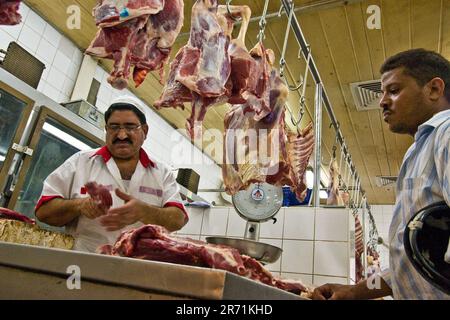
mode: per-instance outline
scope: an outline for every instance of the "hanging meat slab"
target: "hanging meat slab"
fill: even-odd
[[[348,196],[345,192],[340,190],[340,186],[339,177],[340,174],[338,164],[336,158],[332,158],[329,169],[330,181],[328,188],[328,192],[327,205],[339,205],[337,206],[347,205],[345,200]]]
[[[19,12],[20,2],[22,1],[10,0],[0,0],[0,25],[16,25],[20,23],[22,18]]]
[[[275,277],[253,258],[240,254],[238,250],[234,248],[222,245],[217,245],[178,236],[172,235],[163,227],[155,225],[146,225],[140,228],[124,232],[112,246],[107,245],[99,247],[97,251],[99,253],[172,263],[225,270],[296,294],[306,293],[309,290],[299,281],[279,279]]]
[[[201,137],[202,122],[209,107],[229,102],[236,103],[244,100],[229,101],[233,89],[240,94],[250,74],[250,64],[253,63],[244,43],[245,36],[250,18],[251,12],[248,6],[229,6],[230,13],[225,6],[218,6],[217,1],[197,0],[192,9],[190,37],[187,45],[180,49],[171,65],[168,81],[159,100],[154,104],[156,108],[167,107],[183,107],[184,102],[191,102],[192,109],[190,118],[186,121],[186,128],[191,138],[195,139]],[[231,40],[233,25],[230,15],[243,18],[238,38]]]
[[[114,60],[114,68],[107,81],[116,89],[123,89],[127,87],[130,74],[133,66],[133,79],[137,88],[143,82],[148,72],[158,70],[162,82],[164,66],[168,59],[173,44],[181,29],[184,19],[184,2],[180,0],[150,0],[132,1],[106,0],[99,3],[94,9],[93,14],[99,27],[96,37],[86,51],[86,53],[95,57]]]
[[[296,194],[296,198],[300,201],[304,201],[307,192],[306,177],[306,170],[314,148],[314,137],[313,124],[310,123],[299,133],[288,132],[288,153],[290,169],[291,182],[286,184],[291,186],[291,190]]]

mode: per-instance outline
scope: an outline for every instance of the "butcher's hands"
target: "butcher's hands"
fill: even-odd
[[[116,195],[120,198],[126,202],[123,206],[112,209],[109,210],[107,214],[100,219],[100,223],[105,227],[107,231],[115,231],[124,228],[125,226],[133,224],[141,220],[145,214],[148,206],[143,202],[123,192],[116,188]]]
[[[353,291],[354,286],[352,285],[330,284],[326,284],[319,287],[315,288],[312,294],[312,300],[342,300],[355,299]]]
[[[78,209],[80,214],[88,218],[89,219],[94,219],[106,214],[107,211],[93,199],[89,197],[85,198],[77,199],[78,203],[77,202]]]

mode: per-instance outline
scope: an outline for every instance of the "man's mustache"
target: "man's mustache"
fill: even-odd
[[[124,139],[118,139],[118,138],[114,140],[113,143],[114,144],[118,143],[119,142],[126,142],[130,144],[132,144],[132,141],[129,139],[128,138]]]

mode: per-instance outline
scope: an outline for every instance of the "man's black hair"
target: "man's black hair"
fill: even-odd
[[[435,77],[441,78],[445,84],[445,90],[444,94],[448,102],[450,102],[450,62],[441,55],[433,51],[426,50],[422,48],[417,49],[413,49],[401,52],[388,58],[383,64],[380,69],[380,73],[382,74],[397,68],[404,67],[404,73],[414,78],[419,85],[423,86]]]
[[[108,109],[105,113],[104,115],[105,121],[106,124],[111,115],[114,111],[123,110],[127,110],[131,111],[135,113],[139,120],[141,125],[146,124],[146,118],[145,116],[138,108],[131,104],[127,103],[113,103]]]

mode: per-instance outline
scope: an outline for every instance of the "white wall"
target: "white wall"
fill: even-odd
[[[385,243],[388,243],[389,228],[392,217],[394,205],[372,205],[371,209],[379,235],[384,239]],[[387,248],[380,245],[378,247],[380,255],[380,267],[383,269],[389,267],[389,252]]]
[[[11,41],[17,42],[47,66],[39,83],[38,90],[59,103],[68,102],[74,88],[83,57],[83,52],[76,47],[71,41],[60,33],[26,5],[22,2],[20,6],[20,12],[22,16],[22,23],[15,26],[0,26],[0,48],[6,50]],[[193,168],[200,176],[199,189],[215,189],[220,187],[221,181],[221,169],[208,157],[195,147],[183,136],[177,132],[162,118],[148,107],[147,118],[150,128],[149,136],[144,146],[150,156],[175,168]],[[98,94],[96,106],[102,112],[106,111],[112,99],[120,95],[134,95],[128,90],[115,90],[107,81],[108,74],[98,65],[94,78],[98,80],[101,84]],[[219,202],[223,201],[217,193],[201,193],[200,196],[209,201]],[[180,149],[186,150],[182,157],[175,151]],[[194,163],[191,158],[202,160]]]
[[[20,6],[20,12],[22,16],[22,21],[19,25],[11,26],[0,26],[0,48],[6,50],[11,41],[15,41],[29,52],[37,57],[41,62],[45,63],[46,67],[38,87],[38,90],[59,103],[69,101],[81,63],[83,54],[70,40],[61,34],[22,2]]]

